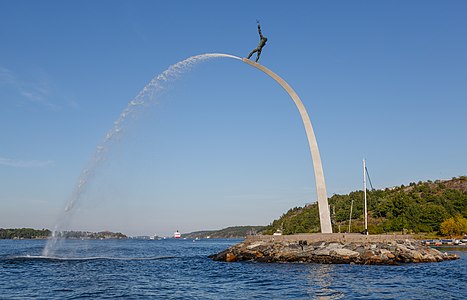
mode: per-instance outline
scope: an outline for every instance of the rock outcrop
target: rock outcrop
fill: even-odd
[[[457,256],[444,253],[424,245],[419,241],[415,240],[408,236],[375,236],[328,234],[310,234],[306,235],[282,236],[277,237],[267,236],[257,236],[249,237],[244,241],[220,253],[210,256],[214,260],[231,262],[238,261],[281,262],[301,262],[335,264],[382,264],[386,265],[404,263],[437,262],[460,258]]]

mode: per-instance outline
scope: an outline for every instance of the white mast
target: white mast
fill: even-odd
[[[368,235],[368,222],[367,205],[367,200],[366,189],[367,191],[366,184],[366,162],[364,158],[363,161],[363,172],[364,194],[364,217],[365,227],[364,234]]]

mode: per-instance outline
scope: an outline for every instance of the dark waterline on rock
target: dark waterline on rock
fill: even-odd
[[[207,256],[221,251],[241,241],[239,240],[170,240],[159,241],[139,240],[67,240],[57,255],[58,259],[39,259],[45,240],[0,240],[0,299],[72,299],[86,297],[97,299],[107,298],[144,299],[311,299],[319,298],[330,299],[439,299],[458,298],[467,293],[464,282],[467,271],[467,251],[454,251],[460,256],[460,260],[429,264],[411,264],[396,266],[331,265],[292,263],[257,263],[251,262],[229,263],[212,261]]]

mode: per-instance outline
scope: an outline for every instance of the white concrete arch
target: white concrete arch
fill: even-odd
[[[289,85],[289,84],[276,74],[264,66],[243,57],[243,62],[264,72],[280,84],[293,100],[299,112],[303,122],[308,140],[314,170],[319,212],[321,231],[323,233],[332,233],[332,229],[325,182],[323,170],[319,151],[315,135],[312,126],[311,121],[305,107],[297,94]]]

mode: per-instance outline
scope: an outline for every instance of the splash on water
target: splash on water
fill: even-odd
[[[157,100],[158,95],[168,87],[168,83],[172,82],[178,79],[195,65],[203,61],[213,58],[231,58],[241,60],[241,58],[229,54],[213,53],[196,55],[179,62],[173,65],[150,81],[135,98],[130,101],[114,123],[112,127],[107,133],[102,141],[98,146],[88,165],[81,174],[69,200],[66,205],[63,212],[53,230],[52,234],[43,250],[43,256],[49,257],[53,255],[61,240],[59,233],[64,227],[71,217],[74,208],[81,198],[86,189],[88,183],[92,178],[95,172],[98,167],[106,157],[106,153],[108,152],[113,141],[122,135],[126,123],[129,117],[133,116],[144,107],[153,103]]]
[[[40,260],[49,261],[92,261],[101,260],[130,261],[137,261],[156,260],[160,260],[173,259],[177,257],[173,256],[166,256],[144,257],[114,257],[104,256],[82,257],[70,257],[48,256],[43,256],[25,255],[23,256],[16,256],[6,257],[0,258],[0,261],[11,261],[9,262],[18,261]]]

